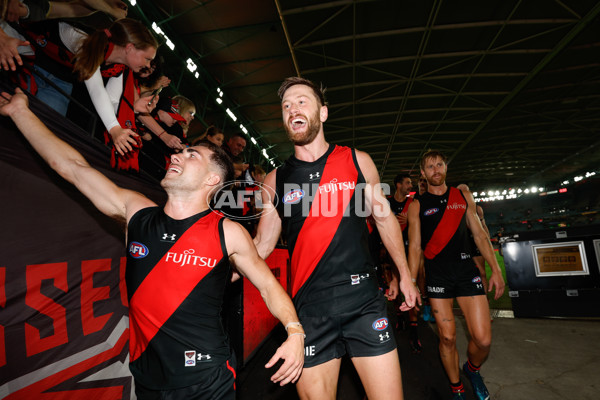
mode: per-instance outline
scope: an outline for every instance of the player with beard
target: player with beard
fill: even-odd
[[[466,189],[462,190],[446,186],[447,159],[441,152],[431,151],[424,155],[421,161],[421,172],[427,180],[428,186],[427,191],[412,202],[408,210],[409,238],[409,263],[412,274],[416,279],[421,253],[425,258],[425,270],[427,291],[437,324],[440,342],[439,349],[442,363],[449,378],[454,399],[465,399],[459,372],[459,358],[456,346],[456,331],[453,304],[455,298],[463,313],[470,336],[467,353],[468,359],[462,368],[471,381],[475,395],[480,400],[489,399],[488,391],[478,370],[489,355],[491,341],[491,326],[485,289],[480,274],[471,257],[471,247],[469,241],[469,230],[473,235],[476,245],[492,270],[487,289],[491,292],[495,287],[495,299],[499,298],[504,290],[504,281],[490,242],[475,212],[476,208],[472,194]]]
[[[220,148],[211,143],[194,146],[170,157],[172,161],[161,184],[168,196],[166,204],[160,207],[142,194],[119,187],[95,169],[72,147],[54,135],[28,108],[27,97],[18,88],[14,96],[4,93],[0,96],[0,115],[9,116],[33,147],[58,174],[74,185],[104,214],[122,223],[127,229],[127,261],[125,278],[129,303],[129,366],[135,381],[137,399],[235,399],[235,358],[231,351],[220,317],[225,286],[229,278],[230,262],[258,288],[271,313],[286,326],[288,337],[265,366],[273,367],[280,359],[283,363],[270,379],[282,385],[296,381],[302,372],[304,334],[291,301],[264,261],[258,255],[251,238],[244,228],[209,208],[210,197],[234,174],[231,160]],[[151,98],[141,98],[144,107]],[[136,101],[136,111],[150,111],[145,108],[138,109]]]
[[[369,154],[356,150],[329,144],[324,137],[323,123],[327,120],[328,112],[323,90],[310,81],[299,77],[285,79],[278,92],[281,99],[283,123],[289,139],[293,142],[295,153],[280,167],[267,175],[263,192],[263,211],[255,240],[260,255],[264,258],[271,253],[278,240],[283,224],[291,260],[291,288],[293,300],[306,333],[305,350],[305,367],[296,387],[301,399],[335,399],[341,359],[346,354],[350,357],[360,377],[369,399],[403,399],[400,367],[394,335],[388,320],[384,295],[380,292],[368,246],[366,216],[372,214],[383,241],[401,276],[400,288],[405,296],[404,310],[411,308],[419,301],[419,293],[410,280],[400,227],[389,206],[379,184],[379,174]],[[276,206],[272,200],[276,195],[279,200]]]

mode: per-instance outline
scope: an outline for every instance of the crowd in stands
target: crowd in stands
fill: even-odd
[[[522,196],[516,199],[484,203],[477,203],[484,208],[487,223],[493,241],[497,241],[504,237],[510,237],[521,232],[558,229],[591,225],[600,223],[600,193],[597,189],[599,178],[589,178],[567,188],[566,192],[542,195],[534,194]]]
[[[193,102],[184,95],[170,95],[170,83],[162,57],[157,54],[159,43],[150,30],[140,21],[127,17],[128,7],[122,0],[88,0],[66,1],[30,0],[0,0],[0,67],[3,75],[62,115],[89,131],[111,149],[110,164],[116,170],[137,174],[140,170],[156,180],[162,180],[173,153],[204,140],[209,141],[225,149],[235,163],[236,179],[244,180],[233,190],[245,190],[256,186],[255,174],[264,180],[264,170],[244,161],[243,154],[247,139],[243,134],[235,133],[226,140],[223,132],[215,126],[209,126],[204,134],[192,141],[188,139],[188,130],[195,118],[196,108]],[[92,114],[97,126],[89,126]],[[246,209],[240,212],[244,215],[251,211]]]

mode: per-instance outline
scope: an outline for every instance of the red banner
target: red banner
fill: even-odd
[[[128,334],[127,299],[124,282],[125,238],[123,227],[97,211],[94,206],[73,187],[55,174],[28,145],[8,118],[0,117],[0,205],[2,225],[0,239],[0,399],[134,399],[132,379],[128,369]],[[108,165],[109,150],[53,111],[32,101],[32,108],[52,130],[79,150],[90,163],[119,185],[139,191],[161,204],[165,198],[162,189],[154,182],[113,172]]]

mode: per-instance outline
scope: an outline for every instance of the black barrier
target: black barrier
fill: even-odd
[[[600,225],[571,229],[528,232],[502,244],[507,279],[515,317],[600,317],[600,271],[599,267],[600,251]]]

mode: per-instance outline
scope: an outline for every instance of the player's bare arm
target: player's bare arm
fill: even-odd
[[[461,190],[467,201],[467,209],[466,213],[467,225],[471,231],[475,242],[482,255],[491,268],[492,274],[488,282],[488,292],[491,292],[495,287],[495,293],[494,298],[497,299],[503,294],[505,286],[501,271],[495,256],[489,237],[481,224],[478,216],[476,212],[476,207],[474,199],[470,191],[463,189]]]
[[[299,322],[293,303],[285,291],[276,279],[263,259],[259,256],[248,232],[239,224],[230,220],[224,220],[225,239],[230,259],[236,266],[237,270],[253,284],[259,291],[270,312],[287,328],[288,337],[265,366],[270,369],[281,358],[284,362],[271,378],[272,381],[283,386],[288,383],[295,383],[300,377],[304,361],[304,332],[301,326],[289,323]]]
[[[282,223],[273,203],[275,198],[276,170],[273,170],[266,176],[261,193],[263,209],[254,240],[259,256],[265,259],[272,253],[279,239]]]
[[[117,220],[128,221],[135,212],[144,207],[154,206],[156,204],[139,193],[119,187],[98,171],[91,167],[81,154],[71,146],[53,134],[32,112],[28,106],[28,98],[20,89],[16,89],[15,94],[2,93],[0,100],[0,114],[11,118],[18,128],[40,156],[63,178],[74,185],[103,213]]]
[[[411,308],[421,301],[418,291],[412,283],[411,276],[406,258],[401,229],[397,219],[391,211],[389,204],[381,188],[378,172],[370,156],[366,153],[357,150],[356,153],[358,164],[366,180],[365,197],[366,206],[371,210],[383,243],[394,263],[398,269],[400,277],[400,288],[405,297],[405,301],[402,306],[403,311]]]
[[[419,200],[414,199],[409,206],[407,214],[408,225],[409,251],[408,262],[412,278],[414,282],[418,278],[419,266],[422,255],[421,241],[420,222],[419,216],[420,206]]]

